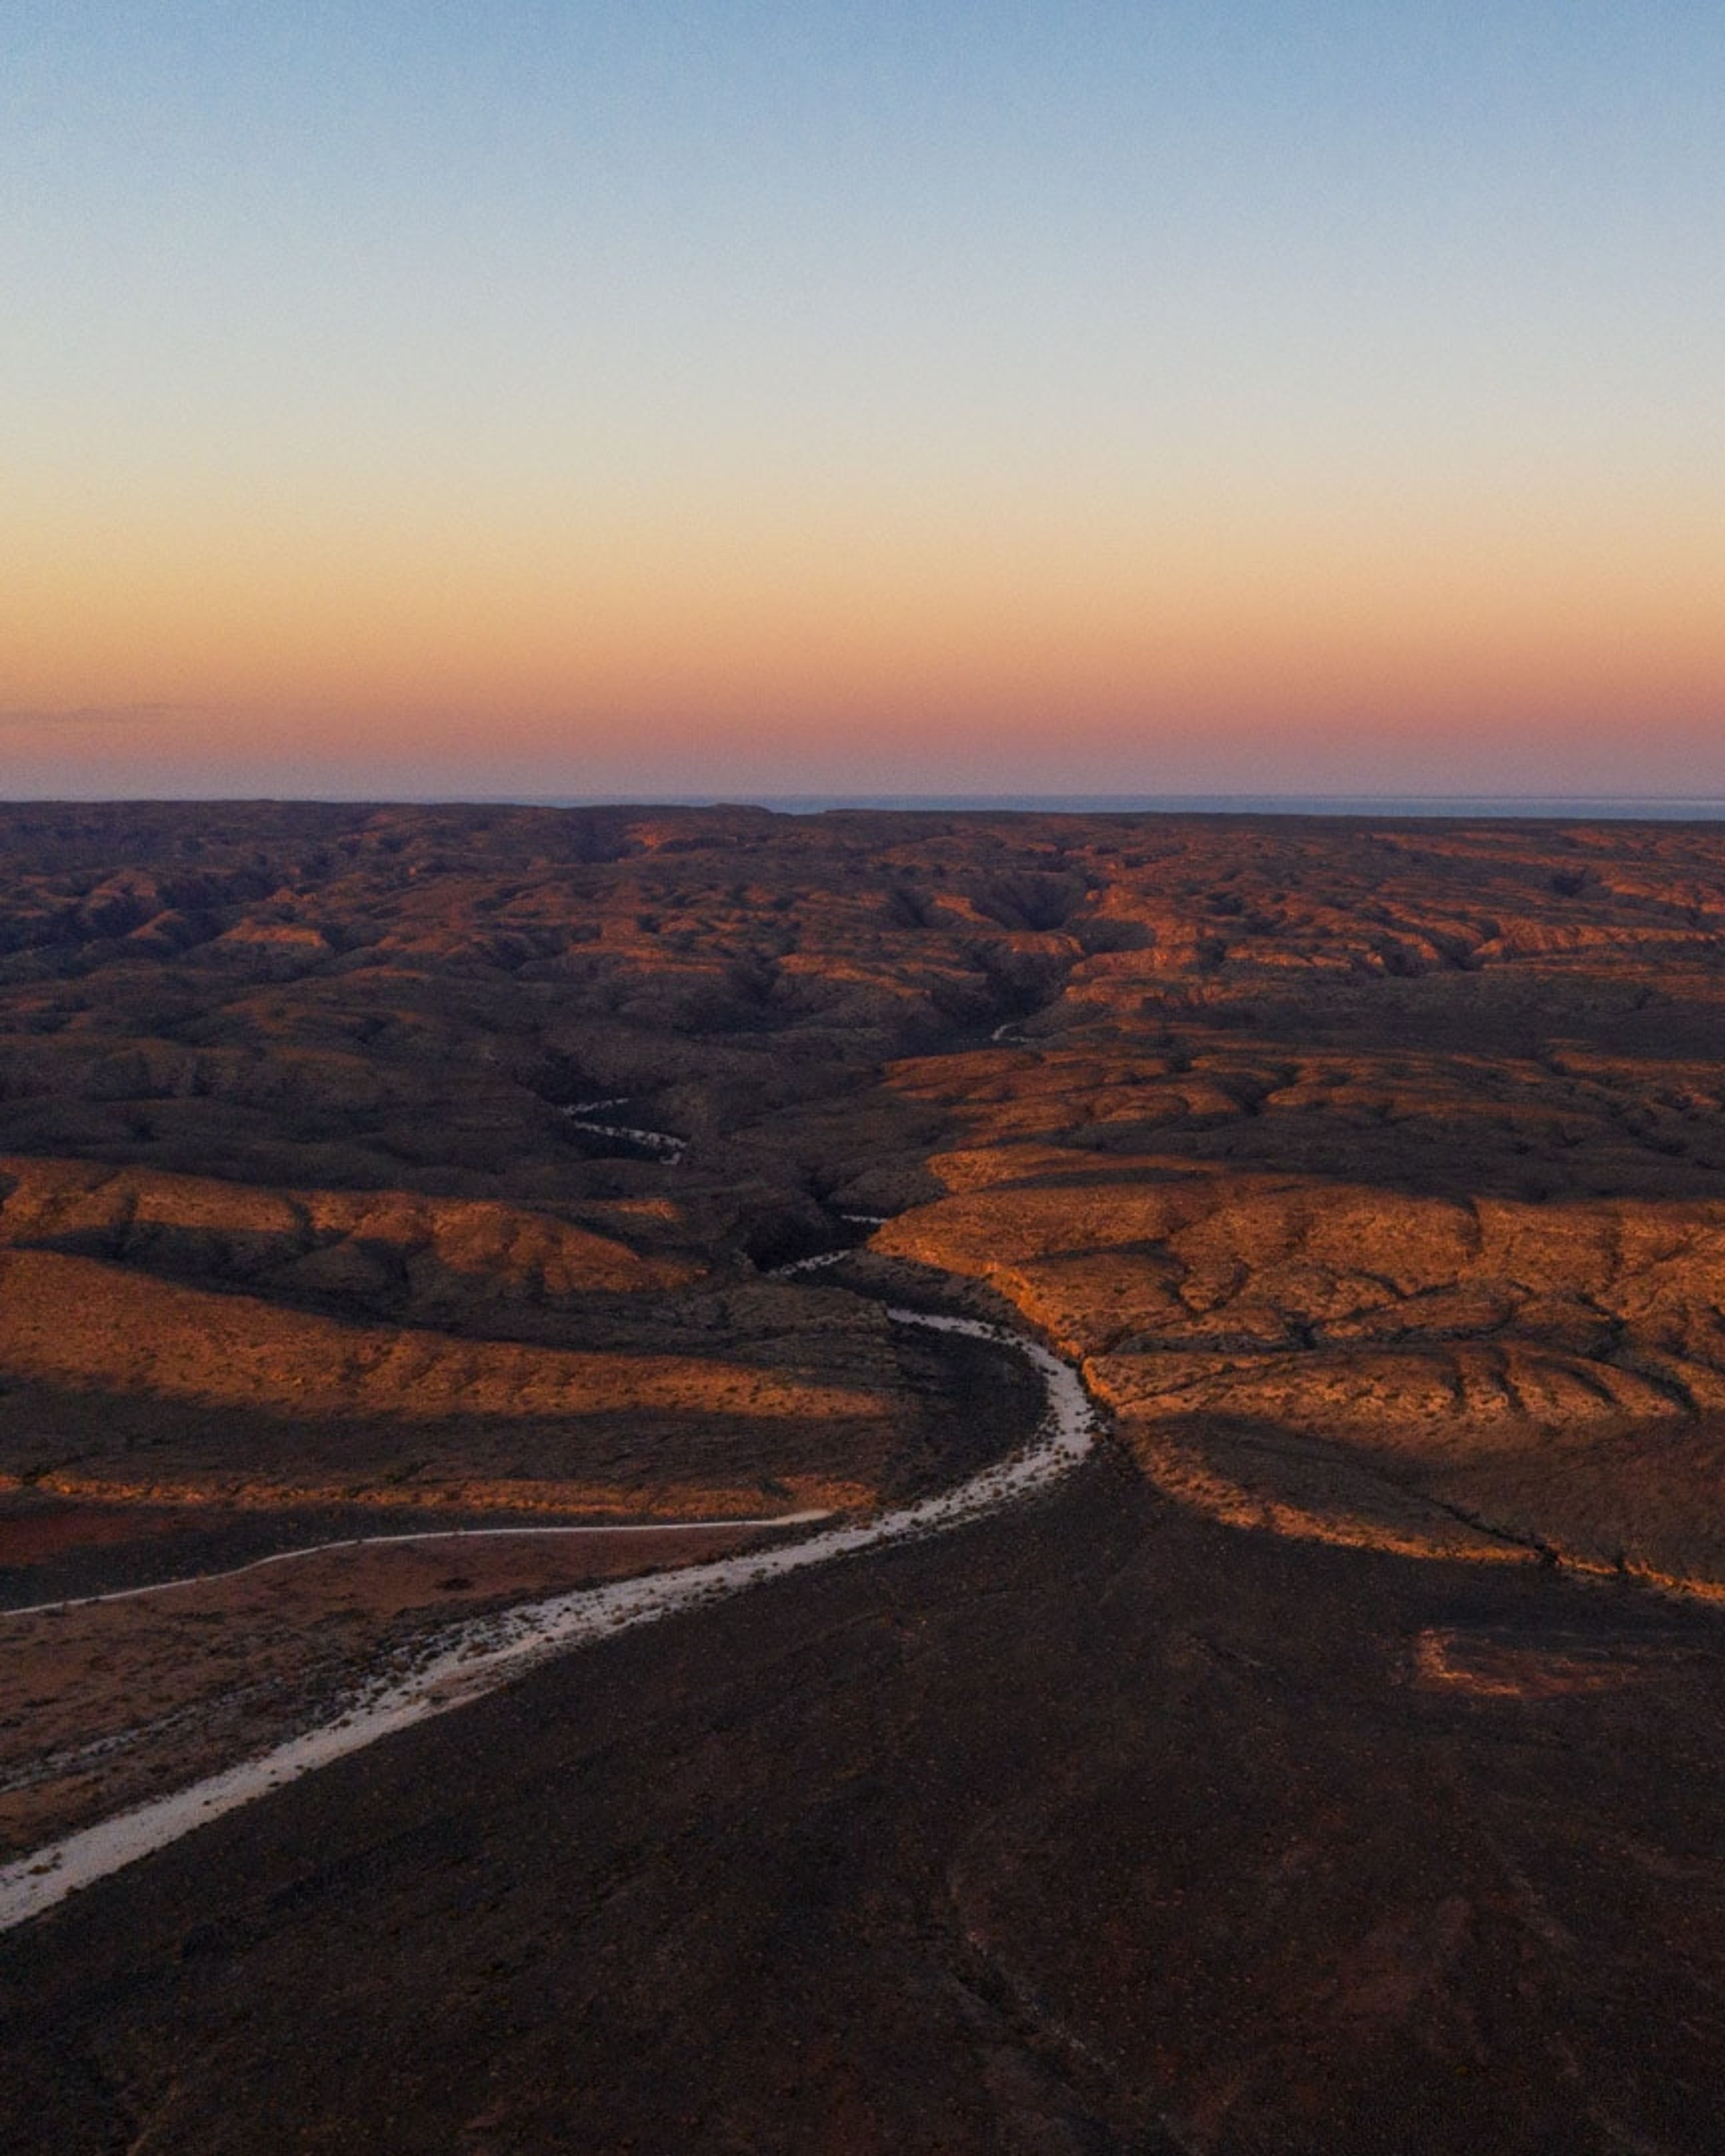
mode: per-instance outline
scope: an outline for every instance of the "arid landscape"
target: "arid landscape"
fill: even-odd
[[[1336,2156],[1408,2151],[1698,2156],[1718,2148],[1725,2092],[1725,826],[1177,815],[129,803],[0,808],[0,1857],[21,1881],[65,1839],[294,1741],[523,1606],[761,1553],[759,1580],[531,1664],[88,1884],[0,1933],[0,2149],[39,2152],[679,2150]],[[974,1321],[1049,1349],[1083,1380],[1102,1438],[1057,1476],[896,1539],[865,1532],[1020,1458],[1045,1409],[1035,1366]],[[850,1553],[772,1573],[767,1554],[852,1529]]]

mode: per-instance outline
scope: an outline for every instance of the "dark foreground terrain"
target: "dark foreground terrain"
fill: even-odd
[[[1725,1737],[1715,1618],[1553,1575],[1337,1551],[1215,1527],[1155,1498],[1118,1465],[1091,1470],[1026,1517],[809,1578],[571,1659],[501,1696],[341,1764],[106,1884],[8,1944],[10,2147],[23,2149],[736,2150],[1703,2150],[1718,2145],[1725,1892],[1717,1763]]]
[[[729,1518],[891,1502],[963,1472],[1020,1409],[1000,1377],[900,1338],[873,1297],[888,1291],[1009,1312],[1081,1363],[1115,1436],[1055,1494],[924,1546],[875,1553],[589,1649],[216,1823],[0,1939],[0,2148],[25,2151],[398,2150],[1711,2152],[1725,2121],[1725,837],[1709,829],[1086,818],[239,808],[7,810],[0,1002],[0,1600],[169,1577],[173,1548],[274,1547],[322,1520]],[[771,1265],[860,1236],[869,1246],[835,1273],[770,1280]],[[44,1676],[8,1736],[77,1717]],[[681,1161],[580,1126],[605,1120],[686,1140]],[[116,1640],[104,1684],[142,1683]],[[69,1791],[98,1815],[125,1783]]]

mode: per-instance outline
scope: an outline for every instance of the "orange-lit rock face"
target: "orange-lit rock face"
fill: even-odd
[[[1328,1537],[1499,1557],[1531,1546],[1602,1570],[1624,1566],[1709,1588],[1725,1584],[1725,1547],[1716,1494],[1725,1456],[1725,1335],[1717,1309],[1725,1276],[1725,1208],[1717,1201],[1457,1202],[1334,1184],[1204,1175],[1146,1182],[997,1187],[907,1214],[877,1238],[877,1247],[983,1278],[1078,1356],[1142,1461],[1167,1486],[1231,1518]]]
[[[79,1898],[39,1934],[1,1943],[0,2065],[54,2148],[268,2146],[1136,2149],[1303,2156],[1717,2146],[1725,1886],[1718,1776],[1725,1457],[1725,837],[1717,829],[691,811],[69,807],[0,811],[0,1582],[14,1608],[373,1530],[860,1507],[948,1481],[1035,1412],[998,1374],[902,1339],[861,1289],[1012,1309],[1082,1359],[1122,1440],[1043,1502],[881,1561],[845,1563],[581,1657]],[[328,1558],[20,1630],[8,1668],[0,1831],[83,1819],[280,1729],[439,1610],[567,1585],[600,1562],[514,1536],[449,1557]],[[769,1269],[855,1235],[872,1250],[845,1270],[774,1279]],[[580,1126],[608,1119],[688,1141],[680,1162]]]
[[[644,1258],[625,1243],[547,1214],[492,1203],[424,1198],[400,1193],[281,1192],[179,1176],[20,1158],[0,1163],[8,1191],[0,1219],[0,1239],[8,1245],[80,1253],[172,1274],[275,1281],[285,1287],[408,1306],[418,1316],[490,1301],[539,1304],[587,1292],[629,1293],[679,1287],[700,1276],[700,1267],[685,1260]]]
[[[254,1404],[512,1430],[545,1391],[522,1358],[574,1349],[755,1367],[890,1416],[890,1353],[847,1305],[763,1286],[754,1265],[817,1247],[832,1229],[816,1203],[899,1214],[876,1246],[983,1278],[1078,1354],[1167,1486],[1228,1491],[1232,1514],[1373,1532],[1365,1490],[1476,1543],[1494,1528],[1596,1562],[1712,1578],[1711,1529],[1692,1524],[1721,1404],[1717,1204],[1725,1201],[1718,961],[1725,855],[1708,829],[870,814],[787,819],[754,811],[70,808],[8,811],[0,1114],[15,1332],[62,1296],[109,1306],[55,1373],[9,1349],[27,1382],[190,1398],[168,1339],[235,1334],[222,1383],[249,1384]],[[621,1094],[627,1114],[694,1141],[681,1168],[582,1136],[562,1106]],[[512,1342],[505,1414],[478,1372]],[[840,1479],[845,1440],[819,1445],[807,1471]],[[362,1327],[339,1349],[311,1347],[316,1322]],[[194,1322],[193,1291],[249,1298]]]

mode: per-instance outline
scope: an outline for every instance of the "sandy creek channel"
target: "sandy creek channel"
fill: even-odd
[[[1009,1348],[1029,1362],[1044,1383],[1045,1411],[1033,1439],[1014,1452],[942,1494],[788,1543],[562,1594],[454,1625],[434,1637],[411,1673],[374,1676],[341,1700],[328,1720],[265,1753],[73,1834],[0,1868],[0,1931],[23,1923],[83,1887],[172,1842],[196,1828],[395,1732],[473,1701],[548,1657],[783,1576],[877,1546],[938,1533],[1025,1498],[1060,1478],[1088,1454],[1096,1440],[1096,1417],[1075,1368],[1041,1346],[1004,1327],[977,1320],[893,1308],[887,1313],[895,1323],[969,1337]],[[850,1254],[843,1250],[780,1269],[786,1274],[813,1270]]]

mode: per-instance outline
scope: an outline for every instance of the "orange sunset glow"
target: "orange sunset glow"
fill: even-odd
[[[1336,42],[1284,25],[1220,58],[1196,10],[1142,25],[1128,10],[993,40],[961,9],[889,51],[824,31],[785,51],[751,8],[685,53],[615,28],[428,33],[413,52],[271,18],[218,51],[97,35],[39,43],[8,171],[28,216],[7,245],[33,306],[6,331],[23,423],[6,443],[0,560],[0,774],[10,792],[668,793],[852,788],[1668,791],[1725,790],[1725,453],[1713,408],[1722,329],[1691,275],[1719,155],[1697,123],[1696,65],[1716,44],[1692,10],[1673,10],[1664,47],[1572,25],[1507,73],[1492,35],[1439,41],[1397,7]]]

